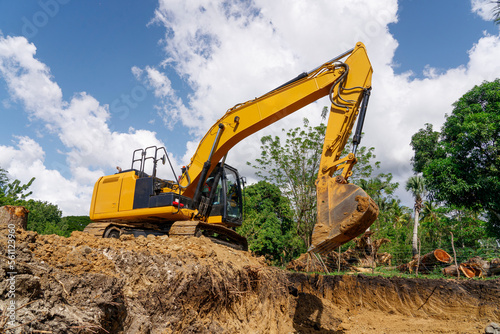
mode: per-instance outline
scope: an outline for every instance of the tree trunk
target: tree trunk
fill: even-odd
[[[413,238],[412,241],[412,252],[413,256],[417,255],[418,253],[418,238],[419,218],[419,213],[418,209],[415,208],[414,213],[415,211],[414,218]]]
[[[9,228],[9,225],[13,225],[17,228],[20,228],[26,230],[27,226],[28,213],[29,211],[25,208],[21,206],[15,206],[8,205],[0,207],[0,228],[2,229]]]
[[[481,257],[478,256],[471,258],[466,262],[461,264],[461,270],[463,265],[464,270],[468,270],[475,274],[473,277],[477,276],[482,277],[487,276],[491,276],[500,273],[500,259],[494,259],[490,261],[484,261]]]
[[[434,266],[441,263],[445,263],[447,264],[451,263],[453,259],[452,258],[447,252],[441,249],[437,249],[432,252],[428,253],[421,257],[420,262],[422,265],[427,266]]]

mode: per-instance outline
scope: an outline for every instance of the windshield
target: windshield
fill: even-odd
[[[240,219],[241,215],[240,190],[238,182],[237,175],[233,170],[225,169],[226,191],[226,196],[227,206],[226,208],[227,218],[233,218]]]

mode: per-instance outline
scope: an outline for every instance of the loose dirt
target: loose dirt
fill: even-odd
[[[13,330],[0,329],[0,332],[19,333],[162,333],[482,333],[490,322],[500,322],[500,280],[477,280],[471,281],[410,279],[357,276],[324,276],[287,272],[267,265],[263,259],[213,243],[204,237],[123,237],[119,239],[100,239],[81,232],[73,232],[70,238],[38,234],[21,230],[16,230],[15,276],[9,266],[7,229],[0,232],[0,308],[6,314],[12,299],[8,297],[13,275],[15,279],[16,306],[15,323],[19,327]]]

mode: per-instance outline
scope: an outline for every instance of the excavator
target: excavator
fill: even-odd
[[[241,250],[248,250],[247,240],[234,230],[241,225],[243,208],[242,193],[243,179],[236,169],[225,163],[228,152],[238,143],[248,136],[285,117],[322,97],[329,96],[331,104],[316,185],[317,207],[317,221],[314,227],[309,252],[325,254],[363,233],[375,220],[378,214],[378,205],[359,187],[347,181],[357,160],[355,154],[359,144],[371,89],[372,68],[363,43],[358,42],[355,47],[310,71],[305,72],[262,96],[230,108],[208,131],[202,139],[189,164],[181,168],[181,174],[177,176],[165,148],[153,146],[133,151],[131,168],[111,175],[101,177],[95,184],[90,209],[91,222],[84,231],[99,237],[118,238],[123,234],[139,235],[204,236],[217,243]],[[173,175],[172,181],[156,176],[158,164],[168,161]],[[341,154],[350,136],[356,119],[358,119],[354,135],[352,152],[341,158]]]

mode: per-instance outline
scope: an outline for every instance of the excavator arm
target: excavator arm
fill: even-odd
[[[230,109],[213,125],[200,142],[198,147],[180,181],[182,194],[189,197],[193,197],[200,179],[205,179],[214,168],[216,163],[222,159],[232,147],[245,138],[300,109],[305,106],[329,94],[332,104],[325,139],[325,148],[323,154],[321,171],[330,175],[341,166],[335,163],[339,158],[340,154],[348,139],[365,92],[370,89],[371,85],[372,68],[365,50],[365,46],[361,43],[357,43],[356,47],[307,73],[303,73],[293,80],[258,98],[237,105]],[[346,56],[350,56],[342,63],[338,61]]]
[[[230,109],[214,124],[201,141],[190,163],[183,173],[179,183],[182,194],[193,199],[194,203],[199,203],[202,188],[207,177],[230,149],[243,139],[311,103],[325,96],[329,96],[331,103],[317,183],[317,194],[318,220],[313,233],[311,251],[326,253],[360,234],[373,223],[378,213],[378,208],[371,198],[360,188],[347,182],[356,159],[353,153],[344,158],[340,158],[341,153],[347,142],[359,113],[360,118],[354,139],[355,148],[359,143],[360,135],[371,87],[372,68],[363,44],[358,42],[354,48],[307,73],[303,73],[296,78],[260,97],[237,105]],[[339,170],[340,176],[332,177]],[[347,56],[344,62],[339,61]]]

